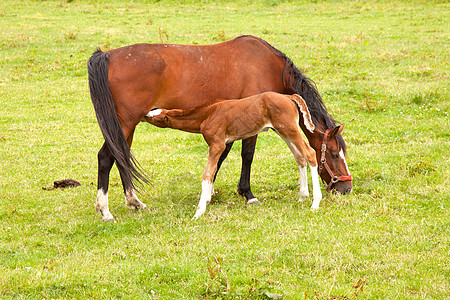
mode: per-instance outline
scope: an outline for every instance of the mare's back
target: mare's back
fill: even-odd
[[[285,92],[282,80],[282,74],[285,64],[284,59],[274,54],[272,50],[264,42],[252,37],[241,37],[218,44],[201,46],[195,45],[151,44],[136,44],[109,51],[110,56],[109,77],[112,92],[115,98],[137,98],[148,107],[181,108],[189,108],[217,98],[228,99],[241,98],[267,91]]]

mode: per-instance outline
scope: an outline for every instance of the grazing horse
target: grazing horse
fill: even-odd
[[[306,163],[310,165],[313,185],[313,200],[312,209],[318,209],[322,197],[318,175],[318,166],[315,152],[303,139],[299,130],[299,124],[302,119],[304,125],[310,133],[314,133],[315,127],[312,121],[307,105],[301,97],[295,94],[291,96],[279,94],[274,92],[266,92],[239,100],[229,100],[186,110],[174,109],[170,110],[162,109],[154,109],[145,116],[144,120],[158,127],[166,127],[194,133],[201,133],[209,147],[208,160],[202,178],[202,194],[194,218],[201,216],[206,211],[206,205],[210,202],[213,189],[213,181],[219,159],[227,144],[256,135],[271,128],[287,143],[300,169],[300,201],[309,196]]]
[[[322,156],[327,168],[322,168],[319,175],[328,185],[327,191],[334,190],[343,194],[351,191],[352,185],[344,155],[346,151],[345,143],[340,133],[342,126],[336,126],[336,122],[329,114],[313,82],[302,73],[285,54],[278,50],[262,39],[252,36],[241,36],[232,40],[212,45],[136,44],[104,52],[97,50],[88,61],[89,82],[91,98],[105,142],[98,153],[98,178],[96,208],[102,215],[102,221],[114,221],[108,207],[108,188],[110,171],[115,161],[118,168],[124,189],[126,206],[136,209],[147,209],[146,205],[139,200],[135,192],[136,183],[147,181],[139,165],[130,152],[135,128],[148,112],[155,108],[162,107],[169,109],[190,109],[213,99],[238,99],[268,91],[278,92],[284,94],[299,94],[306,102],[310,111],[312,120],[316,127],[325,133],[330,129],[329,136],[318,132],[306,134],[311,146],[316,150],[318,161],[322,161],[321,156],[322,143],[318,142],[318,134],[326,146]],[[241,176],[238,186],[238,192],[250,202],[258,202],[250,190],[250,170],[256,143],[256,135],[244,139],[242,143],[242,165]],[[218,162],[218,169],[231,148],[232,143],[228,143]]]

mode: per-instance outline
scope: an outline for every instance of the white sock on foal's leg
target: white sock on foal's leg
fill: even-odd
[[[319,207],[320,202],[322,198],[322,194],[321,192],[319,178],[317,166],[315,167],[310,167],[312,179],[313,187],[313,203],[311,207],[311,209],[318,209]]]
[[[299,181],[300,189],[300,194],[299,201],[303,201],[307,198],[309,197],[309,193],[307,179],[307,167],[306,165],[303,167],[299,167],[300,171],[300,177]]]
[[[202,183],[202,191],[199,203],[197,207],[196,212],[193,218],[193,219],[197,219],[198,218],[205,213],[207,204],[211,201],[211,197],[213,189],[213,184],[211,181],[207,180],[203,180]]]

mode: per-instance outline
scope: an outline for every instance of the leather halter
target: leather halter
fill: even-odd
[[[321,174],[324,168],[326,169],[331,178],[331,179],[328,185],[326,183],[322,178],[322,180],[324,184],[326,187],[326,191],[329,192],[331,191],[332,185],[340,181],[352,181],[353,179],[351,174],[344,176],[335,176],[331,169],[327,163],[325,154],[326,154],[328,135],[332,129],[328,128],[325,132],[322,145],[321,148],[321,158],[318,173]]]

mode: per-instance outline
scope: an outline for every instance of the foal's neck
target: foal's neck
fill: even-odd
[[[300,114],[300,119],[299,124],[301,128],[309,142],[310,145],[314,148],[316,148],[316,140],[320,139],[320,133],[322,129],[322,124],[318,124],[320,125],[315,124],[315,127],[314,132],[310,132],[305,126],[302,114]],[[316,151],[318,150],[316,149],[315,149]]]

